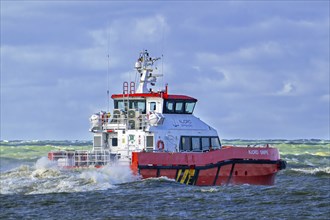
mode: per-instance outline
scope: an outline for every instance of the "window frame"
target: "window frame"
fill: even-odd
[[[185,114],[192,114],[194,111],[195,105],[196,107],[196,102],[191,101],[188,101],[184,102],[184,110]],[[190,113],[189,111],[188,113],[187,109],[187,104],[193,104],[193,107]]]
[[[201,151],[201,138],[200,137],[196,137],[192,136],[191,139],[191,151]],[[197,149],[194,145],[194,140],[198,140],[198,146]]]
[[[166,99],[168,100],[164,100],[164,102],[163,113],[168,114],[193,114],[195,106],[197,101],[188,100],[178,99]],[[187,111],[187,104],[193,104],[193,109],[192,107],[191,111]],[[169,110],[168,108],[168,104],[170,103],[173,103],[173,110]],[[182,108],[178,109],[177,108],[177,104],[181,103],[180,104],[182,103]]]
[[[201,150],[204,151],[209,150],[211,145],[211,138],[207,136],[208,137],[203,137],[202,135],[201,140]],[[207,147],[205,148],[203,144],[203,139],[207,139],[208,141]]]
[[[120,109],[126,111],[127,111],[129,107],[129,109],[138,109],[142,111],[142,114],[146,114],[146,108],[147,110],[146,101],[145,99],[132,99],[128,100],[128,105],[127,107],[127,102],[122,99],[115,99],[114,102],[114,109]],[[142,109],[138,108],[141,106],[139,106],[140,102],[143,106],[141,107],[143,107]],[[137,104],[137,108],[133,105],[135,105],[136,102]]]
[[[186,151],[193,152],[204,152],[208,151],[212,149],[214,150],[217,149],[221,149],[221,142],[218,136],[190,136],[184,135],[180,137],[179,150],[180,151],[188,152]],[[193,138],[199,138],[199,149],[193,149]],[[209,142],[209,146],[206,150],[206,148],[203,148],[202,141],[203,138],[207,138]],[[214,139],[215,137],[218,141],[219,145],[219,147],[215,148],[212,146],[212,139]],[[186,147],[186,145],[184,150],[183,148],[183,139],[189,140],[189,144],[188,148]]]
[[[111,147],[118,147],[118,138],[117,137],[113,137],[112,139],[111,137]]]
[[[156,111],[157,109],[157,103],[154,101],[150,102],[149,103],[149,111]]]
[[[181,152],[182,151],[191,151],[191,147],[192,145],[191,141],[191,137],[187,136],[181,136],[180,141],[180,148],[179,146]],[[183,140],[183,139],[187,140],[189,142],[188,145],[189,143],[188,149],[184,148],[186,149],[183,149],[183,143],[184,145]],[[186,144],[185,145],[186,147]]]
[[[175,112],[175,101],[173,100],[166,100],[164,106],[164,113],[174,114]],[[173,107],[171,111],[168,107],[169,104],[173,104]]]
[[[221,143],[219,138],[217,137],[210,137],[210,144],[213,150],[214,149],[220,149],[221,147]],[[218,148],[214,148],[213,144],[212,139],[216,139],[215,138],[217,139],[219,145],[215,147],[217,147]]]

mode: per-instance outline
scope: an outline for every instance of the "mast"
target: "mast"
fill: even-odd
[[[139,57],[136,63],[135,62],[135,67],[140,75],[140,78],[139,85],[135,92],[138,93],[148,93],[152,91],[152,88],[148,89],[148,83],[152,86],[154,86],[156,82],[158,77],[162,76],[162,74],[153,74],[153,65],[156,61],[160,59],[158,56],[158,58],[154,58],[150,57],[146,49],[144,52],[141,52]]]

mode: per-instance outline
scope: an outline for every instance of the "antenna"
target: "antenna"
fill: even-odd
[[[165,86],[165,80],[163,64],[164,64],[164,52],[165,36],[164,38],[165,34],[164,32],[165,26],[163,22],[162,27],[162,34],[161,39],[162,37],[161,42],[162,40],[161,45],[161,53],[162,53],[161,57],[162,63],[161,62],[162,67],[161,65],[162,82],[161,81],[162,86],[166,87]]]
[[[161,59],[162,61],[161,66],[162,64],[161,68],[162,80],[161,84],[162,82],[162,86],[166,85],[164,83],[164,71],[162,70],[164,70],[163,66],[164,58],[163,53],[161,56],[162,58]]]
[[[107,39],[107,112],[111,111],[110,110],[110,100],[109,85],[110,85],[109,82],[110,78],[109,80],[110,68],[110,35],[111,29],[109,32],[108,30]]]
[[[110,56],[109,54],[107,55],[108,59],[107,78],[107,112],[109,112],[110,108],[110,100],[109,85],[109,76],[110,60]]]

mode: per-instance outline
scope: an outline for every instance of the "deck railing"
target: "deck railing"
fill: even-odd
[[[122,126],[125,126],[126,129],[138,130],[140,129],[145,130],[146,126],[147,128],[148,122],[147,116],[148,115],[139,113],[139,116],[137,117],[129,117],[127,113],[121,111],[116,113],[116,111],[114,111],[114,113],[109,121],[105,121],[103,124],[103,126],[105,129],[114,127],[112,128],[122,129]]]
[[[64,167],[79,166],[77,167],[84,166],[93,166],[110,164],[111,162],[111,156],[110,151],[105,150],[101,151],[88,151],[79,150],[75,151],[60,151],[52,152],[52,160],[57,161],[58,165]]]

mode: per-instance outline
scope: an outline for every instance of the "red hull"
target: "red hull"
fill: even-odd
[[[149,153],[145,152],[137,153],[133,153],[132,164],[132,169],[138,172],[144,178],[148,178],[164,176],[184,184],[203,186],[217,185],[236,184],[272,185],[275,183],[275,176],[278,171],[285,168],[285,162],[279,159],[278,149],[273,148],[250,148],[230,147],[208,152],[201,153]]]

